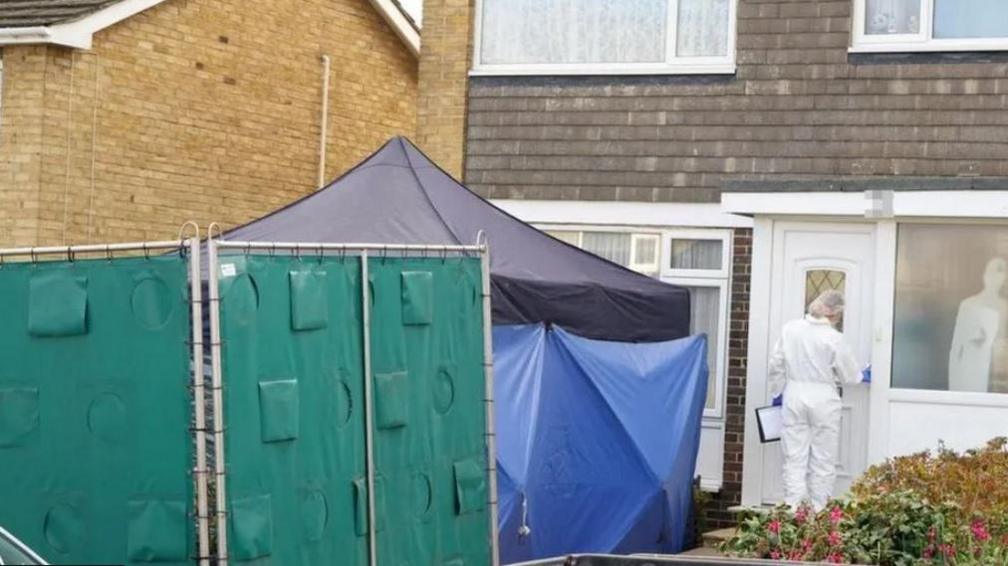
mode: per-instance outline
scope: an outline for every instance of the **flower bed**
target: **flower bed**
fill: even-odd
[[[923,453],[895,459],[869,470],[852,488],[850,499],[832,501],[825,511],[815,514],[805,507],[794,511],[780,506],[767,514],[752,514],[741,517],[738,534],[723,545],[722,550],[729,555],[768,559],[903,566],[941,564],[965,566],[1008,566],[1008,440],[996,439],[983,449],[957,454],[941,448],[935,454]]]

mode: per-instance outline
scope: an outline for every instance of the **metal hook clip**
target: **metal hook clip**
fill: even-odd
[[[67,258],[68,262],[73,263],[75,260],[75,255],[71,246],[67,246]]]
[[[323,262],[324,254],[324,246],[321,242],[318,245],[318,263],[320,266]]]
[[[388,251],[388,246],[384,245],[382,249],[382,263],[384,264],[387,257]]]
[[[245,254],[246,256],[251,255],[251,241],[247,241],[246,244],[245,250]]]
[[[145,241],[142,245],[142,247],[144,254],[145,259],[149,260],[150,259],[150,255],[148,245]]]
[[[294,252],[295,257],[300,261],[301,259],[301,244],[299,243],[295,245]]]
[[[31,248],[30,252],[30,256],[32,264],[36,264],[37,262],[37,253],[35,249],[36,248]]]
[[[447,247],[442,247],[441,250],[442,264],[446,263],[446,261],[448,253]]]
[[[113,258],[112,252],[111,248],[109,244],[106,244],[105,247],[106,260],[109,262],[112,262]]]

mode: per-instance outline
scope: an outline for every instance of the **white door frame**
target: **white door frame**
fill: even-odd
[[[886,382],[885,388],[872,386],[868,403],[868,446],[864,446],[866,462],[870,465],[883,459],[888,447],[876,430],[876,421],[888,421],[888,379],[891,336],[892,301],[895,272],[895,221],[886,221],[875,224],[860,217],[756,216],[754,221],[746,396],[742,499],[742,505],[759,506],[763,504],[764,449],[759,440],[755,409],[768,403],[766,388],[766,370],[772,345],[770,323],[775,293],[772,287],[777,260],[774,248],[775,233],[779,224],[797,222],[834,227],[838,224],[871,225],[875,258],[869,258],[873,268],[869,275],[875,279],[870,284],[873,306],[871,318],[864,323],[872,339],[871,357],[875,367],[884,365],[884,370],[873,376],[873,381]]]

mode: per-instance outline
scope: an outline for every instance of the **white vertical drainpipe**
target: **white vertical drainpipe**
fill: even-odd
[[[323,71],[322,110],[320,122],[320,136],[317,180],[316,187],[321,188],[325,182],[326,153],[327,145],[328,114],[329,108],[329,90],[331,61],[329,55],[322,55]]]

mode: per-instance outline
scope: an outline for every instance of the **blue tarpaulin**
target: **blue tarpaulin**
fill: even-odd
[[[540,325],[494,326],[495,389],[498,448],[501,559],[507,563],[572,553],[678,552],[683,548],[692,502],[692,481],[699,445],[701,421],[707,386],[706,337],[699,336],[654,343],[623,343],[584,339],[555,327],[549,330]]]

